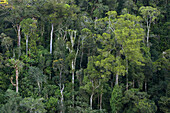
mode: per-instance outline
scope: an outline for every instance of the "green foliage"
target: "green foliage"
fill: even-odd
[[[26,112],[36,112],[41,113],[41,112],[45,113],[46,111],[44,108],[44,103],[42,102],[43,100],[43,98],[39,98],[35,99],[30,97],[26,97],[28,98],[24,98],[20,103],[20,106],[24,108]]]
[[[170,54],[169,21],[170,5],[167,0],[8,0],[8,4],[0,4],[0,95],[0,112],[5,113],[49,112],[50,113],[58,112],[75,113],[79,112],[86,113],[118,112],[125,113],[142,113],[169,112],[170,80],[169,74],[170,66]],[[15,93],[12,89],[17,85],[14,83],[18,83],[19,93]],[[52,24],[54,29],[53,31],[52,44],[48,42],[51,41],[50,35]],[[10,81],[15,75],[19,75],[13,81],[15,82]],[[53,52],[49,51],[49,47],[53,47]]]
[[[154,102],[149,99],[149,95],[146,94],[148,93],[143,92],[139,92],[139,90],[137,89],[131,89],[127,91],[125,91],[125,96],[123,97],[123,101],[124,105],[128,107],[125,107],[125,111],[128,112],[143,112],[143,111],[148,113],[152,113],[157,111],[157,107]]]
[[[123,106],[122,103],[122,99],[123,95],[122,92],[122,88],[120,86],[116,85],[115,85],[113,89],[110,101],[110,105],[112,109],[112,113],[115,113],[120,112]]]
[[[17,93],[10,89],[8,89],[5,93],[5,98],[6,102],[1,108],[1,112],[6,113],[13,113],[11,112],[19,113],[21,109],[20,110],[20,105],[19,104],[22,99]]]
[[[166,113],[170,112],[169,106],[170,104],[170,98],[168,97],[162,96],[164,97],[161,97],[159,102],[160,110],[165,113]]]
[[[31,80],[35,82],[39,85],[38,86],[40,92],[42,84],[44,82],[46,82],[47,77],[44,75],[42,70],[41,70],[37,67],[29,67],[29,68],[28,72],[30,76],[28,77],[31,79],[33,79]]]
[[[46,108],[47,108],[49,113],[52,113],[57,111],[58,103],[59,99],[58,101],[58,98],[52,97],[50,97],[46,103],[44,104],[46,104]]]
[[[150,6],[145,6],[147,7],[143,6],[141,8],[140,6],[139,12],[140,10],[141,14],[145,20],[146,21],[148,21],[149,18],[151,23],[152,22],[157,18],[157,16],[161,13],[156,9],[158,8],[154,8]]]

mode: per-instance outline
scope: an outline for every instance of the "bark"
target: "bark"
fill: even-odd
[[[26,56],[28,53],[28,34],[26,37]]]
[[[16,84],[13,83],[13,77],[11,77],[11,80],[10,78],[12,85],[16,87]]]
[[[150,29],[151,23],[151,19],[150,17],[150,21],[149,23],[149,18],[147,16],[147,47],[149,47],[149,39]]]
[[[73,93],[74,93],[74,78],[75,74],[74,73],[75,69],[74,60],[72,60],[72,87]],[[73,106],[74,108],[74,94],[73,95],[72,96]]]
[[[118,85],[118,78],[119,76],[117,72],[116,76],[116,80],[115,85]]]
[[[40,93],[40,87],[41,89],[40,85],[40,82],[37,82],[39,90]]]
[[[92,92],[90,99],[90,107],[92,110],[92,104],[94,92]]]
[[[135,80],[133,78],[133,89],[135,86]]]
[[[148,26],[147,37],[147,48],[149,45],[149,36],[150,28]]]
[[[102,110],[102,99],[103,93],[101,93],[100,96],[100,110]]]
[[[64,83],[62,88],[62,90],[60,85],[60,87],[61,99],[61,105],[62,111],[61,109],[60,113],[64,113],[63,109],[64,105],[63,103],[64,101],[64,97],[63,93],[64,89]]]
[[[64,84],[62,84],[62,67],[60,70],[60,85],[59,83],[60,88],[61,100],[60,99],[61,104],[61,108],[60,113],[64,113],[63,109],[64,105],[63,103],[64,101],[64,93],[63,95],[64,88]],[[62,85],[63,85],[63,86],[62,87]]]
[[[18,75],[19,77],[18,67],[16,67],[16,93],[18,93]]]
[[[52,54],[52,45],[53,33],[54,27],[52,23],[51,28],[51,33],[50,46],[50,54]]]
[[[17,27],[18,40],[18,47],[22,46],[21,45],[21,26],[19,24]]]

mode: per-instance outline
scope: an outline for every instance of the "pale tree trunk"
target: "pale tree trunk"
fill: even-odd
[[[18,93],[18,81],[19,73],[18,68],[19,67],[15,66],[16,72],[16,84],[13,83],[13,77],[11,77],[11,81],[12,85],[16,87],[16,93]]]
[[[147,47],[149,47],[149,39],[150,27],[148,25],[147,29],[148,27],[147,34]]]
[[[17,29],[18,41],[18,47],[22,46],[21,45],[21,26],[19,25],[17,25]]]
[[[98,87],[99,89],[100,83],[99,81],[99,85],[95,87],[94,84],[93,80],[91,81],[92,85],[92,93],[90,97],[90,107],[92,110],[92,104],[94,93],[95,95],[95,91]]]
[[[19,77],[18,67],[16,67],[16,93],[18,93],[18,75]]]
[[[147,22],[146,20],[147,24],[147,47],[149,47],[149,39],[150,29],[151,23],[151,19],[150,17],[150,21],[149,23],[149,18],[147,16]]]
[[[63,109],[64,105],[63,103],[64,101],[64,93],[63,95],[64,87],[64,83],[62,89],[60,84],[60,88],[61,98],[61,105],[62,111],[61,109],[60,113],[64,113]]]
[[[102,99],[103,93],[101,91],[100,98],[100,110],[102,110]]]
[[[28,53],[28,35],[26,35],[26,56]]]
[[[133,89],[135,86],[135,80],[133,78]]]
[[[72,91],[74,92],[74,83],[75,73],[76,61],[79,50],[79,44],[78,42],[77,49],[74,59],[73,58],[71,63],[72,73]],[[70,31],[69,33],[70,37],[71,47],[68,47],[70,53],[72,54],[74,49],[75,42],[76,36],[76,31]],[[74,94],[72,96],[73,106],[74,108]]]
[[[115,85],[118,85],[118,78],[119,76],[117,72],[116,77]]]
[[[64,84],[62,84],[62,68],[58,69],[60,70],[60,83],[59,84],[61,97],[60,101],[61,103],[61,108],[60,113],[64,113],[63,109],[64,105],[64,93],[63,95],[64,88]],[[62,85],[63,85],[63,86],[62,87]]]
[[[37,82],[39,90],[40,93],[40,87],[41,89],[40,85],[40,82]]]
[[[73,106],[74,108],[74,75],[75,77],[74,73],[75,69],[74,60],[72,60],[72,85],[73,95],[72,96]]]
[[[50,46],[50,54],[52,54],[52,45],[53,33],[54,27],[52,23],[51,28],[51,33]]]
[[[75,69],[74,60],[72,60],[72,84],[74,84],[74,78],[75,74],[74,73]],[[74,85],[73,88],[74,90]]]
[[[93,91],[90,97],[90,107],[92,110],[92,105],[94,92]]]

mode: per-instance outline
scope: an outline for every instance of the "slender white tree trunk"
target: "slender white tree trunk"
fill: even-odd
[[[149,39],[150,27],[148,25],[147,36],[147,47],[149,47]]]
[[[119,76],[117,72],[116,77],[115,85],[118,85],[118,78]]]
[[[74,73],[75,69],[74,60],[72,60],[72,84],[74,84],[74,75],[75,77]]]
[[[18,75],[19,77],[18,67],[16,67],[16,93],[18,93]]]
[[[52,45],[53,33],[54,27],[52,23],[51,28],[51,33],[50,46],[50,54],[52,54]]]
[[[63,95],[64,87],[64,83],[62,88],[62,90],[60,86],[61,99],[61,105],[62,111],[61,109],[60,113],[64,113],[63,109],[64,105],[63,103],[64,101],[64,93]]]
[[[40,82],[37,82],[39,90],[40,93],[40,87],[41,89],[40,85]]]
[[[21,26],[19,24],[17,27],[18,40],[18,47],[22,46],[21,45]]]
[[[100,96],[100,110],[102,110],[102,99],[103,93],[101,93]]]
[[[90,99],[90,107],[92,110],[92,105],[93,97],[94,93],[92,92]]]
[[[72,60],[72,87],[73,93],[74,93],[74,78],[75,74],[74,73],[75,69],[74,60]],[[74,94],[73,95],[72,96],[73,106],[74,108]]]
[[[26,35],[26,56],[28,53],[28,35]]]

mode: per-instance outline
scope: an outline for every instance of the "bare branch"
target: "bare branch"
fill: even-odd
[[[12,85],[16,87],[16,84],[13,83],[13,78],[12,76],[10,80],[12,84]]]

